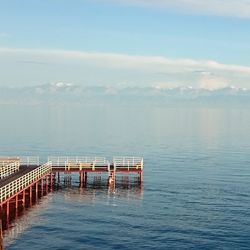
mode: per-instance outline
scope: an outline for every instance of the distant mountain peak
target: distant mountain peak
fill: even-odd
[[[74,85],[72,83],[62,82],[54,82],[49,84],[51,85],[51,86],[59,88],[64,88],[71,87]]]

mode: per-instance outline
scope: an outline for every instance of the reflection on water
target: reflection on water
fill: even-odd
[[[70,175],[65,183],[61,179],[60,188],[49,197],[48,204],[38,212],[39,222],[31,223],[27,229],[17,236],[16,241],[8,244],[7,250],[82,249],[191,249],[249,249],[250,215],[249,209],[250,191],[249,179],[250,173],[249,163],[250,159],[250,109],[203,107],[184,108],[161,107],[103,106],[90,107],[73,105],[42,107],[6,106],[0,109],[0,116],[5,122],[0,123],[0,146],[2,155],[40,155],[45,159],[47,155],[104,155],[110,158],[114,155],[142,155],[145,161],[144,178],[144,188],[138,186],[135,176],[130,176],[129,181],[125,177],[117,180],[116,185],[108,187],[107,176],[89,176],[86,185],[79,189],[79,175]]]
[[[27,230],[34,225],[38,225],[43,222],[41,216],[42,211],[47,207],[52,198],[52,194],[48,194],[50,195],[45,196],[35,204],[22,212],[22,214],[18,217],[16,219],[13,223],[10,224],[8,229],[4,231],[4,245],[7,246],[14,243],[23,232]]]
[[[29,231],[31,227],[42,225],[50,222],[50,218],[42,216],[46,210],[51,209],[51,203],[53,203],[57,195],[66,202],[72,204],[78,203],[85,204],[94,203],[101,198],[104,199],[109,203],[113,203],[116,198],[130,201],[134,200],[138,201],[143,199],[143,188],[141,183],[136,178],[132,178],[128,176],[118,178],[115,186],[113,185],[107,185],[107,180],[101,176],[96,176],[94,175],[89,177],[87,182],[84,187],[79,187],[79,183],[77,180],[78,175],[76,174],[68,175],[70,174],[61,175],[61,182],[56,184],[54,192],[44,197],[33,206],[24,211],[9,227],[4,233],[4,243],[6,247],[15,243],[25,231]]]
[[[108,197],[119,197],[128,200],[139,199],[143,199],[143,184],[139,181],[138,177],[130,176],[120,176],[116,178],[115,185],[108,185],[107,177],[102,175],[93,175],[88,176],[87,184],[86,182],[83,187],[79,187],[79,183],[77,180],[77,174],[67,175],[63,176],[68,180],[66,182],[62,181],[59,185],[59,190],[63,189],[64,196],[66,200],[71,202],[78,201],[91,201],[95,200],[97,194],[99,195],[100,193]]]
[[[85,199],[83,195],[87,194],[86,196],[89,198],[93,192],[94,195],[97,192],[104,191],[108,194],[115,194],[119,193],[123,198],[127,197],[127,198],[135,196],[135,198],[143,198],[143,182],[141,182],[139,177],[135,173],[129,174],[117,175],[114,183],[109,185],[108,180],[108,174],[104,173],[100,174],[101,173],[90,174],[89,172],[86,182],[80,183],[79,180],[79,174],[75,173],[71,173],[67,172],[68,173],[61,173],[59,178],[56,182],[57,189],[63,189],[67,190],[66,195],[74,197],[75,193],[78,200],[80,198]],[[70,190],[74,190],[74,193],[70,192]],[[81,193],[81,196],[77,195]]]

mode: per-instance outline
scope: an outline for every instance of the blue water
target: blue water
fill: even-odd
[[[7,250],[22,249],[30,250],[57,249],[250,249],[250,243],[250,132],[250,109],[205,107],[201,108],[181,107],[112,107],[92,106],[88,107],[76,106],[7,106],[0,106],[0,116],[6,121],[0,123],[0,147],[2,155],[39,155],[45,159],[47,155],[101,155],[109,157],[116,155],[143,155],[145,164],[143,188],[133,183],[133,177],[129,186],[121,184],[115,189],[108,189],[105,185],[93,186],[93,179],[89,179],[88,187],[81,189],[77,187],[77,176],[73,176],[72,187],[62,188],[44,197],[13,224],[12,228],[6,232],[5,245]]]

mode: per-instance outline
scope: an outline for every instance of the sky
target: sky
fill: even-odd
[[[250,0],[154,0],[15,0],[0,0],[0,86],[33,86],[51,83],[62,82],[86,86],[100,85],[111,86],[135,86],[139,87],[152,86],[159,88],[173,88],[181,86],[190,86],[194,88],[203,88],[211,90],[234,86],[238,88],[250,88]]]

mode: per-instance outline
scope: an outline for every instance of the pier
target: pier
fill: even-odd
[[[103,175],[107,182],[107,186],[115,188],[117,175],[136,175],[138,182],[142,184],[143,180],[143,157],[113,157],[111,162],[104,157],[73,156],[49,156],[47,162],[40,162],[38,156],[2,157],[0,155],[0,202],[1,228],[6,229],[9,227],[11,221],[19,216],[19,212],[30,206],[40,198],[50,192],[52,192],[56,184],[60,183],[60,175],[64,175],[64,181],[73,173],[79,173],[79,188],[84,188],[88,180],[88,175]]]

